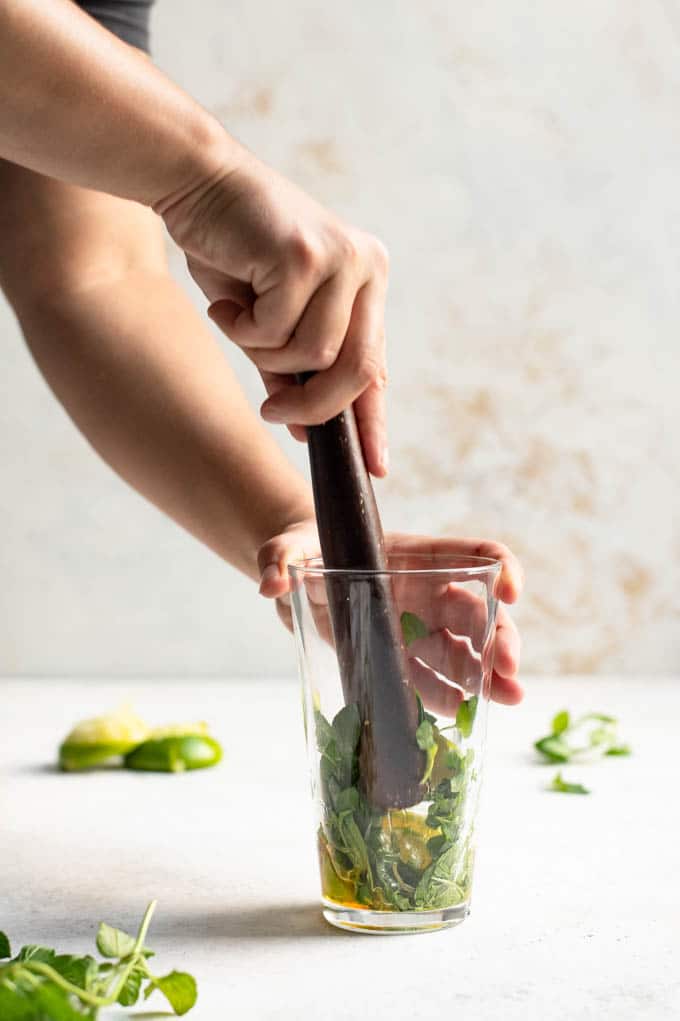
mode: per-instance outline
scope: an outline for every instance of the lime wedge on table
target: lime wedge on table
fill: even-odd
[[[189,725],[160,728],[154,732],[150,739],[131,750],[125,757],[124,764],[128,769],[164,772],[178,772],[210,767],[217,764],[222,759],[222,750],[218,742],[207,734],[207,725],[203,724],[198,732]]]
[[[87,769],[126,754],[148,738],[151,732],[147,724],[128,706],[123,706],[111,713],[82,721],[73,728],[61,745],[59,751],[59,763],[62,769],[69,771]]]

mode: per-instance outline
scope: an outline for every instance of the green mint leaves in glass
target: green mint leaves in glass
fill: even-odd
[[[441,928],[464,920],[470,907],[475,844],[474,822],[478,797],[492,667],[496,609],[495,584],[501,568],[497,562],[480,558],[407,552],[390,554],[386,576],[399,613],[407,674],[402,681],[417,708],[409,731],[399,722],[400,753],[416,764],[418,769],[412,802],[385,804],[384,791],[391,788],[372,773],[379,758],[371,755],[372,744],[383,738],[390,721],[389,704],[376,704],[385,692],[373,677],[382,656],[370,646],[376,632],[368,625],[368,599],[375,599],[374,571],[325,570],[319,558],[292,565],[292,604],[299,666],[303,683],[305,720],[314,800],[318,813],[317,840],[324,916],[335,926],[370,932],[416,932]],[[351,689],[342,680],[335,651],[336,641],[328,608],[328,592],[347,601],[347,622],[341,641],[351,641],[353,664]]]

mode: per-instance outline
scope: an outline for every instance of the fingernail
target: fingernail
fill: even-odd
[[[261,594],[263,590],[268,584],[277,580],[281,577],[280,569],[278,563],[272,563],[267,566],[261,574],[261,578],[259,590]]]
[[[272,424],[283,424],[285,420],[275,409],[266,404],[260,409],[261,416],[264,420]]]
[[[381,458],[381,465],[383,470],[387,475],[389,468],[389,451],[386,446],[383,450]]]

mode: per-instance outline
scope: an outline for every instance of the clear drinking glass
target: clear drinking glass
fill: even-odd
[[[483,558],[408,550],[390,553],[386,572],[324,569],[321,558],[291,564],[293,618],[299,667],[303,684],[303,706],[317,828],[323,911],[326,920],[340,928],[379,933],[430,931],[460,923],[469,912],[475,842],[474,827],[480,781],[493,656],[499,562]],[[374,624],[376,600],[401,630],[400,675],[386,686],[384,650]],[[338,624],[337,605],[345,606],[345,623]]]

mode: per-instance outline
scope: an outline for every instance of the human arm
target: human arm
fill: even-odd
[[[385,250],[373,237],[345,224],[259,160],[225,132],[218,122],[137,52],[109,34],[68,0],[0,0],[0,157],[48,176],[150,205],[163,217],[172,236],[187,254],[190,269],[213,304],[213,319],[259,368],[271,395],[262,408],[266,418],[286,424],[301,438],[300,426],[321,422],[354,402],[368,468],[376,475],[386,474],[384,405],[385,367],[383,314],[387,275]],[[294,385],[291,374],[313,370],[317,373],[304,387]]]

